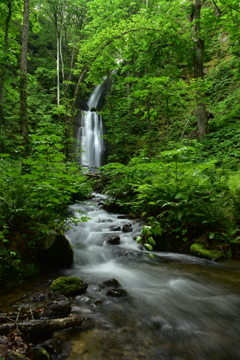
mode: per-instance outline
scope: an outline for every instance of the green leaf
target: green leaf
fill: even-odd
[[[136,242],[139,243],[141,243],[142,239],[140,236],[137,236],[136,238]]]
[[[145,243],[144,245],[147,250],[152,251],[153,248],[152,247],[150,244]]]

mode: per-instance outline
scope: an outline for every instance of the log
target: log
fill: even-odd
[[[32,321],[20,322],[18,324],[18,328],[22,333],[32,335],[30,336],[41,335],[49,335],[55,331],[60,330],[71,327],[81,325],[84,319],[74,314],[64,318],[52,319],[30,320]],[[0,326],[0,335],[6,335],[10,332],[17,328],[16,323],[6,323],[1,325]]]

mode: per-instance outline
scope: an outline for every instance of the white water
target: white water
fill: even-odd
[[[239,269],[233,269],[220,264],[190,256],[166,253],[157,253],[153,259],[140,250],[134,239],[141,229],[141,224],[127,219],[118,219],[117,215],[107,213],[96,206],[102,199],[102,195],[97,195],[91,202],[70,206],[77,216],[77,210],[87,211],[92,220],[75,226],[66,233],[74,249],[75,257],[74,269],[66,271],[67,275],[77,275],[90,285],[84,295],[77,297],[74,310],[86,318],[85,322],[77,334],[71,334],[72,351],[67,360],[77,360],[81,358],[88,360],[133,360],[137,359],[148,360],[239,360],[240,348],[239,338],[240,302]],[[123,298],[111,298],[106,295],[108,289],[100,287],[102,282],[113,278],[118,279],[120,286],[128,292],[128,296]],[[133,233],[114,232],[109,228],[113,225],[122,225],[129,222],[133,223]],[[106,238],[119,233],[121,241],[120,245],[106,245]]]
[[[100,167],[104,149],[103,132],[103,123],[101,115],[96,111],[91,111],[92,108],[97,108],[99,100],[101,96],[103,89],[103,85],[98,85],[93,92],[90,97],[88,102],[89,110],[83,114],[81,121],[81,125],[78,130],[77,139],[80,143],[82,147],[82,153],[80,163],[84,166],[90,171],[96,170],[96,168]]]

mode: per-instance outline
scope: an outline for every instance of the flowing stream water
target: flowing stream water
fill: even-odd
[[[75,299],[74,310],[86,319],[80,330],[65,332],[65,338],[71,341],[72,349],[67,360],[120,360],[154,359],[195,360],[240,360],[240,354],[240,276],[239,262],[229,261],[218,263],[186,255],[167,253],[156,253],[152,259],[147,252],[140,250],[134,238],[140,231],[142,224],[115,214],[110,214],[101,209],[98,205],[103,196],[96,194],[94,198],[87,202],[70,206],[76,216],[79,210],[86,211],[91,219],[86,223],[75,224],[66,234],[74,249],[75,257],[74,267],[66,271],[65,275],[77,275],[89,284],[87,292]],[[108,288],[101,287],[102,282],[113,278],[119,281],[121,288],[127,291],[128,296],[120,298],[107,297]],[[133,232],[112,231],[112,226],[120,227],[129,222],[133,225]],[[120,235],[120,245],[108,245],[106,241],[110,235]]]

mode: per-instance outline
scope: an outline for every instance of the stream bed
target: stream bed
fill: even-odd
[[[65,276],[78,276],[89,284],[86,294],[76,297],[73,301],[73,311],[85,318],[81,327],[55,333],[54,337],[67,341],[72,346],[66,360],[207,360],[240,360],[240,262],[232,260],[226,260],[217,263],[187,255],[168,253],[155,253],[153,258],[146,252],[141,250],[134,240],[135,236],[140,234],[142,223],[103,211],[99,205],[105,197],[96,193],[93,199],[70,207],[76,216],[81,216],[78,211],[85,211],[91,219],[87,222],[73,225],[65,233],[73,247],[75,256],[73,268],[60,272]],[[116,298],[107,295],[109,288],[102,285],[105,281],[115,278],[119,283],[119,287],[127,292],[127,296]],[[114,235],[120,235],[120,245],[107,245],[108,238]],[[132,232],[122,232],[122,226],[130,223],[132,227]],[[4,298],[7,302],[6,294],[0,294],[0,307]],[[36,291],[36,285],[32,285],[32,292]]]

